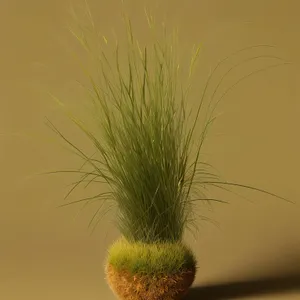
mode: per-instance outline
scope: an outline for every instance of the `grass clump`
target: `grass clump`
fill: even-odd
[[[188,73],[184,81],[182,80],[181,65],[178,54],[178,42],[176,32],[168,33],[164,26],[157,30],[154,20],[146,14],[150,33],[154,35],[153,41],[143,46],[134,35],[129,17],[124,19],[128,39],[125,47],[121,47],[117,40],[112,52],[109,40],[96,30],[93,20],[89,18],[90,27],[79,26],[79,31],[71,31],[87,53],[96,71],[90,73],[84,68],[90,85],[86,87],[87,97],[85,102],[90,104],[90,115],[87,120],[83,120],[69,112],[62,102],[56,99],[74,123],[89,140],[95,149],[94,153],[87,153],[80,147],[76,145],[49,121],[49,125],[71,148],[84,162],[80,169],[61,171],[79,174],[80,178],[74,185],[69,194],[82,185],[106,183],[110,192],[99,193],[94,196],[68,203],[63,205],[76,203],[86,205],[97,202],[99,206],[92,219],[97,224],[101,220],[103,204],[113,204],[117,212],[117,225],[123,237],[133,245],[122,242],[115,245],[110,251],[110,261],[117,267],[126,266],[130,268],[142,270],[149,268],[146,262],[148,258],[154,261],[150,268],[175,270],[186,260],[184,248],[178,244],[182,239],[184,232],[194,221],[194,207],[198,201],[211,202],[225,202],[206,195],[206,189],[210,186],[225,189],[231,186],[251,189],[275,196],[274,194],[246,185],[222,181],[215,173],[213,168],[201,158],[202,150],[209,130],[216,118],[214,112],[217,104],[233,86],[223,93],[219,99],[214,98],[223,78],[214,90],[209,107],[211,111],[203,112],[203,105],[212,77],[219,68],[229,57],[219,63],[209,77],[203,93],[194,109],[195,116],[192,120],[186,106],[189,99],[190,84],[194,68],[199,55],[200,48],[196,46],[190,58]],[[152,255],[143,244],[149,244],[153,251]],[[161,39],[157,38],[156,32],[164,33]],[[160,255],[167,255],[168,259],[159,260]],[[254,47],[249,47],[238,52],[246,51]],[[157,246],[164,242],[164,247]],[[202,125],[197,127],[199,120]],[[92,16],[88,10],[87,16]],[[191,256],[187,261],[193,261]],[[92,122],[94,127],[88,126]]]
[[[129,243],[124,239],[120,239],[111,246],[108,253],[108,264],[112,266],[117,272],[127,271],[132,274],[145,274],[149,275],[166,274],[176,274],[179,272],[187,270],[195,269],[196,264],[196,260],[191,250],[186,246],[181,243],[162,243],[146,244],[141,242]]]

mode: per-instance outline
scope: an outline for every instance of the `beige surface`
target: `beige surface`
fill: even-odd
[[[34,0],[2,0],[0,6],[0,135],[0,179],[0,300],[51,300],[70,299],[75,300],[114,299],[104,281],[103,264],[107,247],[119,235],[106,219],[94,235],[90,236],[86,228],[91,212],[86,213],[72,223],[77,208],[59,209],[55,208],[62,200],[71,179],[67,176],[41,177],[26,179],[29,175],[46,170],[73,167],[77,160],[61,149],[58,144],[46,144],[40,139],[52,137],[52,133],[44,126],[44,116],[48,116],[80,142],[76,133],[55,110],[55,106],[36,88],[47,87],[62,96],[72,95],[74,80],[80,79],[82,75],[65,50],[66,45],[73,47],[68,33],[64,28],[67,17],[66,11],[69,1],[63,0],[42,1]],[[157,9],[158,16],[166,14],[171,24],[178,24],[183,35],[182,48],[199,41],[203,44],[200,83],[217,60],[242,47],[254,44],[276,44],[279,48],[276,53],[292,61],[294,65],[275,69],[256,75],[237,87],[226,99],[220,110],[225,113],[218,121],[206,149],[210,160],[228,180],[244,182],[274,191],[298,202],[300,150],[299,131],[300,93],[299,56],[300,5],[297,0],[254,0],[250,1],[222,0],[161,1]],[[214,212],[202,212],[220,222],[220,229],[208,224],[201,227],[197,242],[188,237],[196,252],[200,267],[196,283],[203,286],[226,281],[233,282],[248,277],[258,278],[264,273],[279,274],[300,267],[299,204],[292,205],[258,194],[246,193],[255,203],[227,195],[233,202],[226,206],[216,206]],[[89,0],[100,27],[105,31],[118,24],[119,1]],[[294,291],[289,294],[270,294],[252,297],[251,299],[300,299],[300,294]],[[142,13],[140,1],[130,1],[130,6],[135,22],[139,22]],[[12,132],[35,137],[13,136]],[[77,101],[75,95],[67,101]],[[215,300],[224,298],[210,296]]]

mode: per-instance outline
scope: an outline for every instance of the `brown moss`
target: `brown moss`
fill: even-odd
[[[196,270],[195,268],[187,270],[180,271],[174,274],[159,274],[155,275],[141,274],[132,274],[127,271],[118,271],[114,269],[112,265],[108,264],[106,268],[107,280],[114,293],[122,300],[179,300],[185,295],[195,279],[195,274]]]

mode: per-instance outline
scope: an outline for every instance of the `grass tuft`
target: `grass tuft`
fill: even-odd
[[[226,201],[205,196],[207,186],[219,187],[225,190],[230,187],[243,187],[277,197],[275,194],[243,184],[231,183],[220,179],[213,168],[202,159],[202,150],[209,131],[216,118],[214,114],[217,105],[238,82],[256,73],[253,72],[243,77],[217,99],[214,98],[224,78],[223,76],[209,99],[209,111],[204,112],[204,103],[213,77],[222,65],[233,56],[260,47],[269,47],[265,45],[247,47],[220,61],[210,75],[195,109],[195,118],[191,119],[186,107],[191,86],[191,80],[201,48],[196,46],[190,60],[188,75],[183,80],[178,52],[178,40],[177,31],[169,33],[164,26],[161,30],[155,26],[153,18],[146,13],[150,35],[155,38],[144,46],[135,37],[130,19],[124,15],[124,23],[128,38],[125,46],[120,46],[117,40],[115,44],[97,32],[90,12],[87,7],[89,26],[81,26],[81,21],[75,19],[79,29],[70,31],[88,55],[97,72],[90,72],[84,64],[83,69],[89,81],[86,102],[90,104],[90,115],[87,120],[83,120],[72,114],[64,104],[56,97],[52,97],[67,114],[74,123],[85,135],[94,147],[95,152],[91,155],[67,138],[49,119],[47,125],[84,161],[79,170],[62,170],[61,172],[77,173],[81,178],[73,185],[66,198],[79,186],[106,183],[111,191],[75,201],[70,204],[81,203],[85,206],[93,201],[100,202],[99,207],[93,217],[97,224],[101,218],[101,208],[106,202],[114,203],[117,210],[117,226],[126,240],[135,245],[117,244],[111,251],[111,261],[118,266],[125,263],[120,255],[122,248],[129,255],[140,257],[140,265],[135,268],[146,268],[145,261],[146,250],[138,243],[151,244],[155,247],[162,242],[174,244],[155,250],[154,260],[166,253],[167,247],[175,247],[170,253],[168,264],[170,269],[183,262],[182,249],[176,243],[181,241],[185,230],[194,222],[194,207],[198,201],[222,203]],[[253,57],[252,61],[260,58],[279,59],[274,56],[261,55]],[[229,73],[248,59],[230,69],[225,75]],[[163,38],[158,38],[157,32],[163,33]],[[283,61],[272,66],[286,65]],[[203,126],[197,126],[202,119]],[[260,69],[267,70],[270,66]],[[91,122],[96,126],[90,127]]]

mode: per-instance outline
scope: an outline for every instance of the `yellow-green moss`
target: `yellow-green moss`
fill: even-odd
[[[171,274],[181,272],[179,271],[194,269],[196,266],[196,260],[192,251],[187,246],[182,243],[163,243],[147,244],[138,242],[136,243],[129,243],[124,239],[120,239],[111,246],[108,253],[107,263],[111,265],[116,271],[126,271],[132,274],[142,273],[143,274]]]

